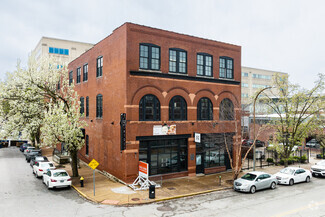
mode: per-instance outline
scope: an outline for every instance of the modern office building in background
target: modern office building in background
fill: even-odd
[[[78,42],[69,40],[61,39],[46,37],[42,37],[35,48],[34,48],[32,52],[37,60],[41,57],[44,56],[54,57],[55,58],[63,63],[67,64],[88,50],[93,47],[93,44],[89,43]]]

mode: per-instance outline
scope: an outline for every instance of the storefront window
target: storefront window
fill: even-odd
[[[187,139],[166,139],[164,140],[156,140],[140,141],[139,160],[149,163],[149,175],[153,175],[169,173],[176,172],[187,171]]]
[[[218,133],[220,134],[202,134],[201,137],[201,143],[197,143],[197,145],[196,152],[203,156],[204,163],[204,167],[207,168],[221,166],[225,166],[226,157],[227,153],[225,143],[225,139],[224,137],[226,136],[227,145],[231,150],[232,144],[232,138],[233,134],[232,133],[228,133],[224,134],[222,133]]]

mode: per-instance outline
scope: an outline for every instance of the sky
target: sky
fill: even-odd
[[[242,66],[289,73],[290,82],[296,83],[305,88],[310,89],[318,77],[318,73],[325,73],[324,54],[322,54],[325,49],[325,15],[324,11],[325,1],[319,0],[204,0],[86,0],[2,0],[0,10],[0,79],[4,80],[6,72],[13,72],[16,68],[18,59],[25,66],[29,55],[36,46],[42,36],[92,43],[96,43],[106,37],[116,28],[126,22],[132,22],[138,24],[238,45],[242,47]]]

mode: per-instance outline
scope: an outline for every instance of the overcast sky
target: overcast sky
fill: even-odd
[[[58,38],[92,43],[96,43],[108,35],[116,28],[126,22],[131,22],[144,25],[238,45],[242,47],[242,66],[285,72],[289,74],[291,81],[307,88],[311,87],[317,78],[317,74],[325,71],[324,55],[325,47],[325,11],[325,1],[319,0],[230,0],[163,0],[159,1],[151,0],[3,0],[0,7],[0,25],[1,29],[0,40],[0,78],[4,79],[6,71],[13,71],[16,67],[19,58],[25,66],[28,55],[35,47],[42,36]]]

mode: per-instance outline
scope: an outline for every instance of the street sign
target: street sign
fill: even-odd
[[[93,169],[93,184],[94,190],[93,188],[94,195],[95,197],[95,170],[99,164],[94,158],[88,165]]]
[[[139,161],[139,176],[147,178],[149,177],[149,164],[141,161]]]
[[[88,165],[94,170],[96,169],[99,164],[94,158]]]

